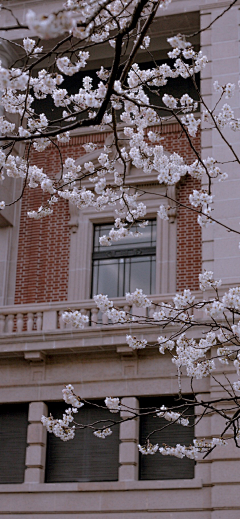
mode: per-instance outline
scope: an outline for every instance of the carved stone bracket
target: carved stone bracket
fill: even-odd
[[[170,223],[174,223],[175,220],[177,216],[177,205],[173,203],[170,199],[169,201],[170,209],[168,209],[169,224]],[[176,187],[174,186],[168,186],[167,191],[168,195],[173,199],[176,199]]]
[[[43,352],[39,351],[25,351],[24,354],[24,359],[30,362],[31,363],[43,363],[45,360],[45,355]]]
[[[74,204],[70,203],[69,204],[70,219],[68,224],[71,231],[71,233],[76,233],[79,225],[78,219],[79,217],[79,209]]]

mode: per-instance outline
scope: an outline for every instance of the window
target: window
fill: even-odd
[[[140,422],[140,445],[144,444],[147,436],[155,430],[168,425],[161,431],[155,432],[150,439],[152,444],[158,443],[159,445],[166,444],[169,446],[175,446],[179,443],[188,446],[193,443],[194,433],[194,412],[192,407],[186,411],[190,426],[187,427],[175,424],[170,424],[163,418],[159,418],[153,415],[146,415],[141,417]],[[181,459],[170,456],[164,456],[159,453],[152,456],[145,456],[140,454],[139,469],[139,480],[146,480],[184,479],[189,479],[194,477],[194,460],[185,457]],[[162,398],[144,398],[140,399],[140,408],[152,407],[159,408],[163,405],[170,407],[181,403],[178,399],[177,404],[173,397],[166,397]]]
[[[0,484],[22,483],[24,481],[25,459],[27,437],[28,415],[28,404],[5,404],[0,406],[0,464]]]
[[[131,292],[138,288],[142,288],[144,292],[148,294],[155,293],[156,289],[156,283],[155,279],[156,273],[156,220],[151,220],[146,228],[141,228],[142,236],[136,238],[128,237],[112,244],[111,247],[103,246],[99,245],[99,238],[104,235],[107,235],[112,227],[112,224],[98,225],[94,225],[94,237],[92,261],[92,296],[99,293],[108,294],[109,297],[120,297],[124,296],[126,292]],[[136,232],[136,226],[131,229]]]
[[[199,101],[199,96],[193,82],[192,77],[184,78],[180,76],[177,79],[173,78],[168,78],[167,84],[162,87],[144,87],[144,90],[149,99],[150,104],[159,107],[156,112],[162,117],[167,116],[167,112],[162,108],[166,105],[162,102],[162,98],[165,93],[171,95],[177,99],[179,99],[187,92],[190,97],[196,101]],[[174,61],[168,58],[160,60],[155,60],[155,62],[149,62],[139,63],[139,69],[144,70],[155,68],[156,66],[160,66],[166,63],[172,68]],[[200,90],[200,73],[195,75],[195,79],[198,90]],[[199,47],[197,45],[196,51],[199,51]],[[191,62],[187,61],[185,62],[189,64]]]
[[[112,426],[112,435],[103,440],[94,436],[92,430],[88,428],[81,430],[77,428],[74,440],[64,442],[48,432],[47,447],[46,474],[46,483],[61,482],[114,481],[118,480],[119,438],[119,426]],[[100,420],[109,420],[109,410],[97,407],[85,405],[81,409],[76,419],[77,423],[88,424],[94,423]],[[61,402],[49,404],[49,411],[55,418],[61,418],[66,408],[66,404]],[[96,404],[104,405],[103,401],[95,401]]]

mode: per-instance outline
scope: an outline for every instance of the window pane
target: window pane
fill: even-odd
[[[191,427],[187,427],[175,424],[170,424],[163,418],[159,418],[153,415],[149,416],[142,416],[140,420],[140,445],[144,444],[147,436],[153,431],[167,425],[162,431],[155,432],[150,439],[152,444],[158,443],[160,448],[163,444],[170,446],[176,446],[177,443],[188,446],[193,443],[194,433],[194,412],[192,407],[187,413]],[[172,456],[164,456],[157,452],[154,456],[145,456],[140,454],[140,467],[139,476],[141,480],[185,479],[189,479],[194,477],[194,469],[195,461],[188,458],[179,459]],[[151,407],[160,408],[163,404],[168,407],[181,404],[179,400],[176,402],[173,397],[167,397],[163,398],[144,398],[140,400],[140,408]]]
[[[23,483],[24,479],[25,462],[25,458],[27,438],[28,414],[28,404],[5,404],[0,406],[0,464],[0,484],[15,483]]]
[[[94,262],[93,267],[93,296],[99,293],[106,294],[110,297],[117,297],[118,293],[118,260],[113,260],[103,260]]]
[[[142,288],[145,293],[150,294],[155,292],[155,278],[156,274],[155,270],[156,266],[155,260],[156,240],[156,220],[151,220],[147,228],[142,229],[143,235],[140,239],[132,238],[121,240],[110,247],[101,247],[99,244],[99,236],[108,234],[113,224],[96,225],[94,229],[94,240],[92,286],[91,297],[99,293],[107,294],[111,297],[124,297],[126,292],[133,291],[137,288]],[[133,229],[135,231],[136,225]]]
[[[155,257],[152,257],[151,260],[151,285],[150,289],[149,294],[154,294],[156,291],[156,261]]]
[[[112,249],[117,250],[131,248],[154,247],[156,244],[156,220],[150,220],[148,226],[144,228],[140,228],[135,225],[131,228],[132,232],[141,232],[141,236],[135,237],[135,238],[130,236],[113,243],[110,247],[106,246],[104,247],[99,244],[99,237],[104,235],[108,235],[114,224],[94,225],[94,252],[99,251],[111,251]]]
[[[87,428],[82,430],[76,430],[75,439],[64,442],[52,434],[48,434],[48,439],[46,469],[46,482],[116,481],[118,479],[119,439],[119,427],[115,425],[112,429],[112,435],[107,437],[103,440],[94,436],[93,431]],[[76,417],[76,421],[83,424],[89,424],[101,420],[108,420],[110,414],[108,410],[85,405],[81,409]],[[49,411],[55,418],[61,418],[67,406],[63,402],[49,405]],[[101,401],[97,404],[104,405]]]
[[[150,269],[151,263],[151,257],[145,257],[143,258],[131,258],[131,263],[130,286],[130,292],[134,292],[136,288],[142,288],[143,292],[149,294],[151,287],[151,267]]]
[[[92,286],[91,297],[98,294],[99,293],[98,289],[98,285],[99,269],[98,270],[99,263],[98,261],[94,261],[92,267]]]

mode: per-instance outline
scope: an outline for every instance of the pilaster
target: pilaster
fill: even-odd
[[[44,481],[46,451],[46,445],[47,435],[46,428],[42,426],[41,419],[42,414],[47,415],[48,411],[45,402],[32,402],[29,406],[29,422],[27,434],[27,441],[28,445],[26,451],[26,460],[25,483],[43,483]]]
[[[119,473],[119,481],[133,481],[138,479],[138,459],[139,455],[137,446],[138,440],[139,419],[137,418],[132,420],[124,422],[120,424],[120,445],[119,460],[120,464]],[[134,410],[138,410],[139,404],[137,398],[133,397],[127,397],[122,399],[121,403],[125,406]],[[129,411],[125,410],[121,412],[121,417],[127,420],[133,414]]]

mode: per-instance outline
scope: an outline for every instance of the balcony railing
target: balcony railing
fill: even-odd
[[[67,325],[63,322],[62,315],[64,311],[70,311],[77,310],[89,317],[89,323],[85,325],[86,328],[91,327],[93,328],[110,324],[106,314],[100,315],[99,311],[96,306],[95,302],[91,299],[78,302],[67,302],[69,301],[47,303],[27,304],[0,307],[0,335],[11,334],[25,334],[47,332],[56,332],[64,330],[71,329],[71,326]],[[132,307],[126,304],[126,300],[122,298],[115,298],[114,303],[117,308],[138,316],[140,320],[147,316],[151,318],[158,304],[163,302],[168,303],[172,302],[173,294],[155,295],[150,296],[152,303],[151,307],[147,309]]]

